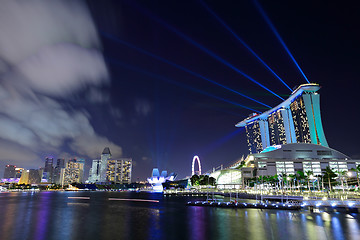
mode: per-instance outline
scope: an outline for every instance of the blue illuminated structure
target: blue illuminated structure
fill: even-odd
[[[309,81],[302,70],[293,56],[283,40],[273,24],[266,14],[265,12],[257,1],[257,0],[254,1],[254,2],[257,8],[266,22],[269,26],[281,44],[300,72],[308,83],[310,83]]]
[[[247,134],[248,142],[250,153],[258,153],[271,146],[293,143],[308,143],[317,144],[328,147],[322,124],[320,110],[320,96],[317,92],[321,87],[317,84],[302,84],[295,90],[293,92],[290,97],[275,107],[261,114],[252,114],[251,116],[236,124],[236,127],[245,127]]]
[[[174,181],[176,177],[176,173],[172,173],[169,175],[168,176],[167,171],[162,171],[161,176],[158,169],[159,168],[154,168],[152,172],[152,177],[147,179],[150,184],[151,184],[153,188],[153,192],[163,192],[163,185],[161,185],[167,181]]]

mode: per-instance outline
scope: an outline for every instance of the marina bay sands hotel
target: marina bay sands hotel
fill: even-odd
[[[320,95],[317,91],[321,88],[318,84],[303,84],[293,91],[290,97],[275,107],[267,111],[260,114],[252,114],[247,118],[236,124],[236,127],[244,127],[246,131],[247,141],[250,154],[247,158],[248,167],[243,170],[244,177],[248,174],[252,178],[253,169],[257,169],[256,175],[294,174],[297,170],[308,171],[312,171],[315,175],[319,175],[324,172],[327,165],[336,172],[348,170],[355,167],[360,164],[360,160],[355,160],[336,150],[329,147],[323,129],[320,111]]]

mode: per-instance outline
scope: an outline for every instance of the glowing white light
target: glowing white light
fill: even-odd
[[[199,171],[199,175],[201,175],[201,166],[200,161],[198,156],[194,156],[193,158],[192,165],[192,175],[195,175],[195,167],[194,169],[195,165],[195,161],[199,162],[198,163],[199,169],[198,173]]]
[[[91,198],[89,197],[67,197],[70,199],[84,199],[88,200]]]
[[[140,199],[124,199],[114,198],[110,198],[107,200],[114,201],[129,201],[144,202],[154,202],[158,203],[160,201],[156,200]]]

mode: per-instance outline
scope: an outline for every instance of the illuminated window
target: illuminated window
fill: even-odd
[[[258,168],[266,168],[266,162],[258,162]]]
[[[303,162],[303,170],[306,174],[307,171],[312,171],[315,176],[320,175],[321,175],[321,169],[320,162]]]
[[[348,171],[347,163],[345,162],[329,162],[329,166],[337,175],[339,172]]]
[[[276,162],[276,168],[278,176],[280,174],[284,174],[288,175],[290,174],[294,174],[294,163],[289,161],[290,162]]]

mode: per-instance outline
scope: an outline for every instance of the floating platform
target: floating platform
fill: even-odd
[[[302,206],[298,205],[285,204],[265,203],[254,203],[234,202],[228,202],[198,201],[190,202],[192,201],[186,203],[186,205],[191,206],[213,207],[232,208],[246,208],[263,209],[267,209],[288,210],[300,210]]]

